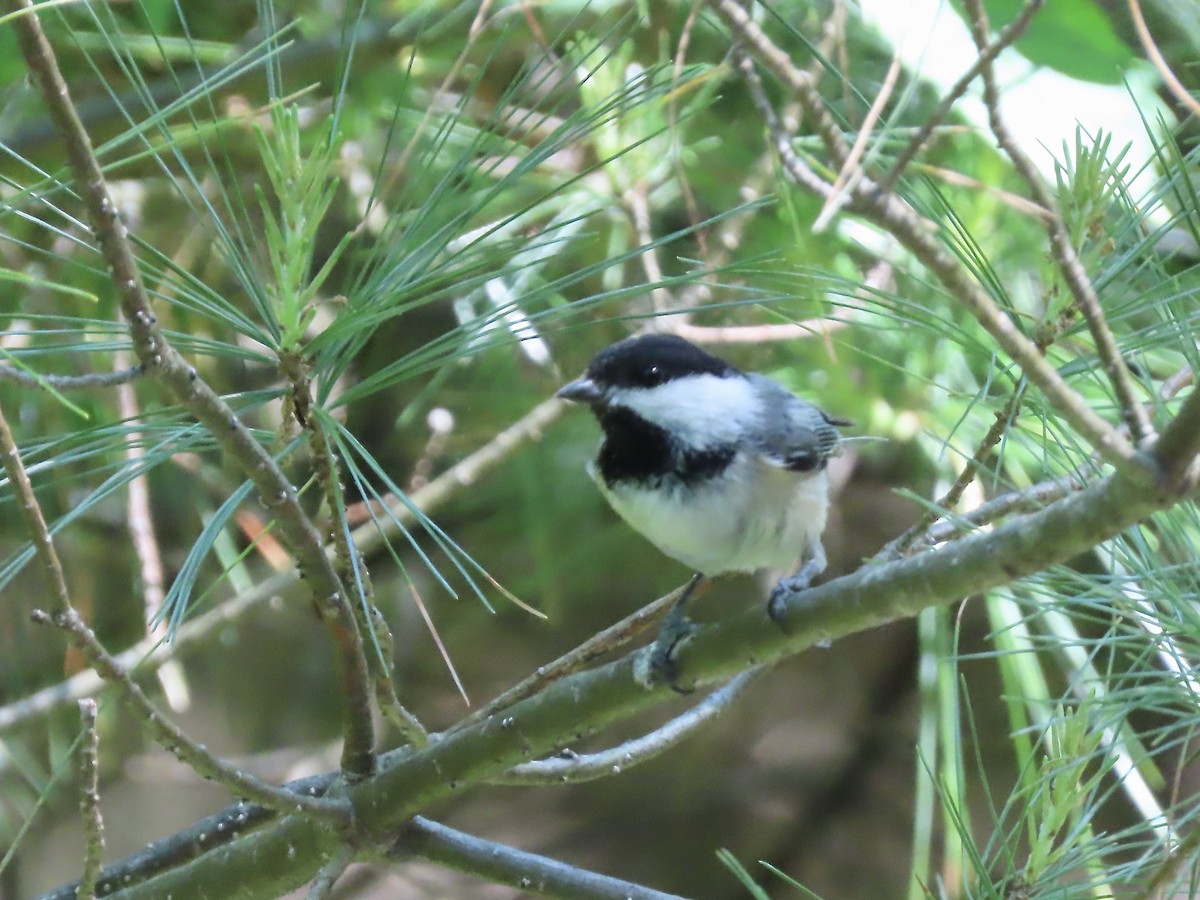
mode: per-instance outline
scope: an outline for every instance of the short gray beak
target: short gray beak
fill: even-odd
[[[556,396],[562,399],[575,402],[590,404],[596,404],[602,397],[602,392],[595,382],[585,376],[583,376],[565,385],[557,391]]]

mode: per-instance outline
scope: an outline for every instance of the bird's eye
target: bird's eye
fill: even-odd
[[[650,365],[645,371],[645,376],[648,383],[653,384],[661,383],[663,379],[660,367],[656,365]]]

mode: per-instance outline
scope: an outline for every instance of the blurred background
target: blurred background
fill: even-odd
[[[836,496],[826,539],[831,577],[857,569],[940,496],[1000,415],[1012,428],[977,464],[976,501],[1072,471],[1088,458],[1038,395],[1010,405],[1026,386],[970,317],[885,231],[823,208],[784,177],[757,110],[728,63],[729,36],[713,15],[694,3],[138,2],[48,9],[41,15],[126,222],[138,239],[145,280],[168,337],[270,447],[298,487],[312,486],[313,460],[291,421],[279,356],[298,353],[337,446],[352,524],[368,521],[360,501],[428,485],[546,400],[600,348],[654,321],[856,423],[834,474]],[[1063,645],[1132,668],[1131,635],[1097,615],[1055,645],[1027,611],[1038,603],[1099,607],[1114,573],[1089,557],[989,606],[984,598],[850,637],[778,665],[718,720],[667,753],[613,777],[568,787],[476,787],[426,814],[473,834],[693,898],[750,895],[718,851],[727,848],[771,897],[802,895],[766,862],[821,897],[1020,896],[1109,883],[1092,863],[1134,860],[1154,817],[1094,774],[1120,749],[1091,746],[1067,806],[1088,810],[1089,835],[1125,835],[1083,850],[1052,828],[1048,844],[1073,850],[1032,870],[1039,736],[1081,699]],[[367,556],[376,603],[392,627],[398,695],[430,730],[440,730],[603,628],[684,582],[690,574],[619,522],[583,471],[600,435],[584,409],[566,409],[523,431],[501,461],[438,492],[424,524]],[[0,377],[0,396],[64,563],[72,599],[114,653],[198,620],[291,564],[243,477],[159,386],[145,381],[61,394]],[[1195,252],[1194,119],[1160,85],[1124,4],[1055,0],[1000,63],[1021,140],[1064,201],[1064,212],[1139,374],[1153,388],[1193,359]],[[134,364],[112,288],[64,173],[64,155],[7,27],[0,26],[0,166],[1,364],[25,372],[76,376]],[[276,782],[337,768],[342,701],[333,654],[301,583],[207,629],[142,682],[190,735],[250,771]],[[0,895],[23,899],[78,877],[83,849],[70,751],[80,729],[74,704],[20,705],[81,668],[59,634],[28,621],[49,593],[7,480],[0,487]],[[987,114],[973,89],[934,135],[899,189],[940,226],[947,244],[1104,415],[1112,412],[1087,339],[1047,257],[1044,230],[1009,162],[981,129]],[[901,4],[791,1],[754,8],[757,21],[812,76],[836,119],[851,133],[890,83],[865,163],[884,170],[975,55],[956,3],[896,21]],[[228,798],[153,745],[122,705],[104,694],[100,730],[107,859],[116,859],[226,806]],[[420,861],[351,869],[335,897],[503,897],[519,893]],[[1190,810],[1187,722],[1157,709],[1138,732],[1177,728],[1141,756],[1162,806]],[[1141,4],[1163,56],[1194,91],[1200,20],[1166,0]],[[1140,556],[1139,571],[1171,571],[1158,593],[1190,611],[1192,520],[1160,525],[1167,567]],[[762,585],[729,577],[695,604],[704,620],[763,601]],[[569,748],[584,753],[645,732],[696,702],[687,696]],[[782,114],[799,121],[795,149],[820,169],[820,149],[779,84],[767,85]],[[337,517],[306,487],[305,507],[332,530]],[[547,619],[523,612],[479,574],[480,568]],[[1020,5],[986,3],[999,27]],[[1020,647],[995,639],[1027,627]],[[301,148],[289,169],[288,128]]]

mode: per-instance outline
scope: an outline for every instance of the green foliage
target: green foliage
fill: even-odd
[[[490,696],[666,588],[682,574],[609,517],[580,470],[596,435],[581,419],[521,448],[499,476],[459,483],[432,517],[412,499],[418,489],[531,410],[598,348],[664,311],[702,328],[820,322],[813,339],[720,348],[737,365],[769,373],[887,443],[849,445],[870,482],[871,521],[893,492],[928,511],[963,466],[975,471],[974,502],[1069,474],[1089,479],[1102,465],[953,294],[881,229],[844,212],[814,234],[821,204],[785,174],[713,18],[684,4],[556,3],[507,7],[476,32],[467,5],[364,4],[340,19],[318,4],[293,4],[284,16],[267,1],[216,17],[207,6],[151,1],[42,11],[138,252],[138,264],[166,335],[297,485],[304,510],[333,545],[370,531],[380,546],[369,558],[345,558],[343,576],[364,614],[377,606],[396,635],[400,695],[440,728],[459,714],[456,692]],[[1104,897],[1146,882],[1195,827],[1194,794],[1172,792],[1191,772],[1200,623],[1196,610],[1200,516],[1186,506],[1157,516],[1082,559],[917,620],[915,731],[888,738],[915,748],[900,801],[912,822],[911,859],[888,861],[889,883],[916,897]],[[273,577],[278,536],[270,505],[172,396],[147,379],[127,388],[134,412],[110,389],[69,392],[48,380],[130,366],[132,344],[58,147],[43,139],[6,30],[0,33],[0,73],[9,72],[0,209],[0,361],[42,386],[0,388],[76,600],[114,651],[161,624],[164,637]],[[1161,425],[1180,407],[1166,380],[1199,364],[1196,254],[1165,252],[1166,238],[1200,238],[1196,157],[1160,122],[1146,122],[1158,154],[1142,171],[1111,135],[1081,129],[1056,155],[1053,186],[1071,239],[1152,417]],[[899,183],[900,196],[1021,332],[1037,341],[1066,383],[1109,422],[1120,415],[1093,338],[1007,163],[987,139],[953,121]],[[337,730],[336,683],[301,590],[261,617],[231,625],[187,662],[199,694],[230,699],[204,708],[240,755],[316,744]],[[25,622],[47,594],[8,482],[0,490],[0,695],[6,702],[61,679],[61,640]],[[824,40],[825,4],[770,9],[762,27],[815,70],[834,114],[851,131],[871,106],[891,54],[852,17],[841,44]],[[74,810],[65,782],[75,724],[49,716],[0,744],[0,836],[20,854],[37,819]],[[1113,83],[1138,62],[1093,3],[1051,0],[1017,49],[1073,78]],[[790,889],[815,896],[821,866],[791,867],[783,846],[751,833],[737,845],[722,832],[691,835],[686,867],[702,856],[709,868],[662,877],[736,879],[749,897],[767,894],[739,859],[757,859]],[[142,608],[145,574],[133,549],[126,493],[145,478],[168,581],[159,607]],[[863,159],[883,172],[933,106],[921,83],[902,83]],[[701,793],[751,742],[736,729],[729,753],[681,772],[679,794]],[[102,746],[140,753],[138,740],[123,734],[112,704]],[[617,847],[638,799],[666,809],[653,790],[618,799]],[[801,132],[792,149],[832,179],[817,139]],[[573,826],[611,797],[570,795],[565,812]],[[854,533],[843,535],[845,568],[878,550]],[[803,713],[794,733],[818,744],[825,711]],[[392,493],[399,501],[352,521],[347,507]],[[998,416],[1006,426],[997,445],[974,457]],[[998,29],[1021,5],[986,3]],[[515,608],[526,603],[552,616],[549,627]],[[703,827],[734,830],[723,815],[704,814]],[[792,95],[768,84],[783,109]]]
[[[1026,33],[1015,46],[1031,63],[1051,68],[1073,79],[1103,84],[1121,84],[1137,58],[1130,48],[1118,38],[1110,20],[1098,5],[1087,0],[1051,0],[1035,18]],[[993,28],[997,30],[1016,18],[1024,4],[1019,0],[982,0]],[[954,5],[961,13],[961,0],[955,0]]]

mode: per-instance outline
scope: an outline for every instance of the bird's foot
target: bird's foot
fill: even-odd
[[[634,678],[645,689],[650,690],[665,684],[678,694],[691,694],[694,689],[681,686],[678,682],[678,673],[675,655],[678,648],[699,628],[685,617],[680,615],[667,617],[663,622],[655,642],[643,650],[634,663]]]
[[[771,619],[782,628],[786,629],[785,618],[788,607],[793,597],[801,593],[809,587],[812,579],[803,570],[793,576],[783,578],[772,588],[768,600],[768,613]]]
[[[791,629],[787,622],[787,614],[800,595],[809,588],[821,569],[814,567],[811,563],[801,568],[795,575],[783,578],[774,586],[769,595],[767,609],[769,617],[786,633],[790,633]],[[832,643],[827,639],[817,642],[816,646],[827,649]]]

